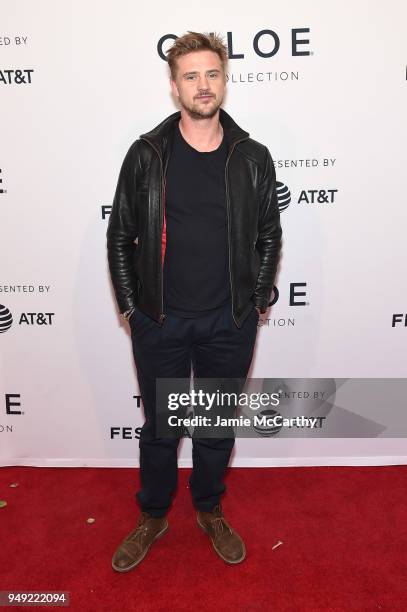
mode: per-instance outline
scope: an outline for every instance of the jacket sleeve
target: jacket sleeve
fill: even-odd
[[[274,164],[269,151],[266,146],[265,159],[259,186],[259,207],[258,236],[256,244],[256,248],[260,255],[260,267],[256,286],[254,294],[254,302],[264,314],[268,306],[275,279],[281,247],[281,243],[282,231],[281,227],[276,188],[276,176]]]
[[[138,288],[137,277],[134,266],[135,239],[138,235],[138,227],[136,211],[136,178],[138,141],[135,141],[129,149],[123,161],[119,175],[106,235],[108,260],[111,279],[119,309],[122,313],[133,308],[137,304]]]

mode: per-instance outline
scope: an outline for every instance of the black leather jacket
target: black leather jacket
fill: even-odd
[[[107,230],[107,248],[110,273],[119,309],[122,313],[137,305],[144,313],[162,325],[165,317],[163,310],[163,262],[165,254],[165,175],[172,144],[173,126],[180,117],[179,111],[168,117],[150,132],[143,134],[130,146],[121,168]],[[225,168],[225,180],[229,238],[229,264],[232,301],[232,313],[236,326],[240,327],[255,303],[264,313],[268,306],[274,282],[281,244],[282,233],[276,193],[276,178],[274,165],[268,148],[249,137],[249,133],[241,129],[226,111],[221,108],[219,116],[228,147],[228,153]]]

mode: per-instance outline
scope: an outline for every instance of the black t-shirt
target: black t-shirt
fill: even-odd
[[[225,166],[227,154],[227,147],[225,136],[217,150],[209,152],[200,152],[195,149],[183,138],[177,121],[174,130],[174,141],[167,169],[166,182],[167,187],[165,208],[166,216],[166,248],[163,273],[164,311],[184,317],[195,317],[231,301],[229,267],[228,236],[228,224],[225,185]]]

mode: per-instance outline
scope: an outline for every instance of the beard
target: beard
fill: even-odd
[[[205,119],[209,119],[216,115],[222,103],[222,100],[218,101],[214,97],[212,100],[207,106],[200,105],[200,103],[186,104],[179,96],[179,101],[182,107],[192,119],[199,120]]]

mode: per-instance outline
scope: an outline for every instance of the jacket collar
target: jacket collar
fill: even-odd
[[[140,135],[140,137],[149,141],[160,154],[162,158],[164,157],[168,142],[171,137],[172,131],[176,122],[181,118],[181,112],[177,111],[166,118],[152,130],[146,133]],[[219,110],[219,119],[224,131],[224,135],[230,149],[235,142],[249,138],[250,134],[239,126],[226,111],[221,108]]]

